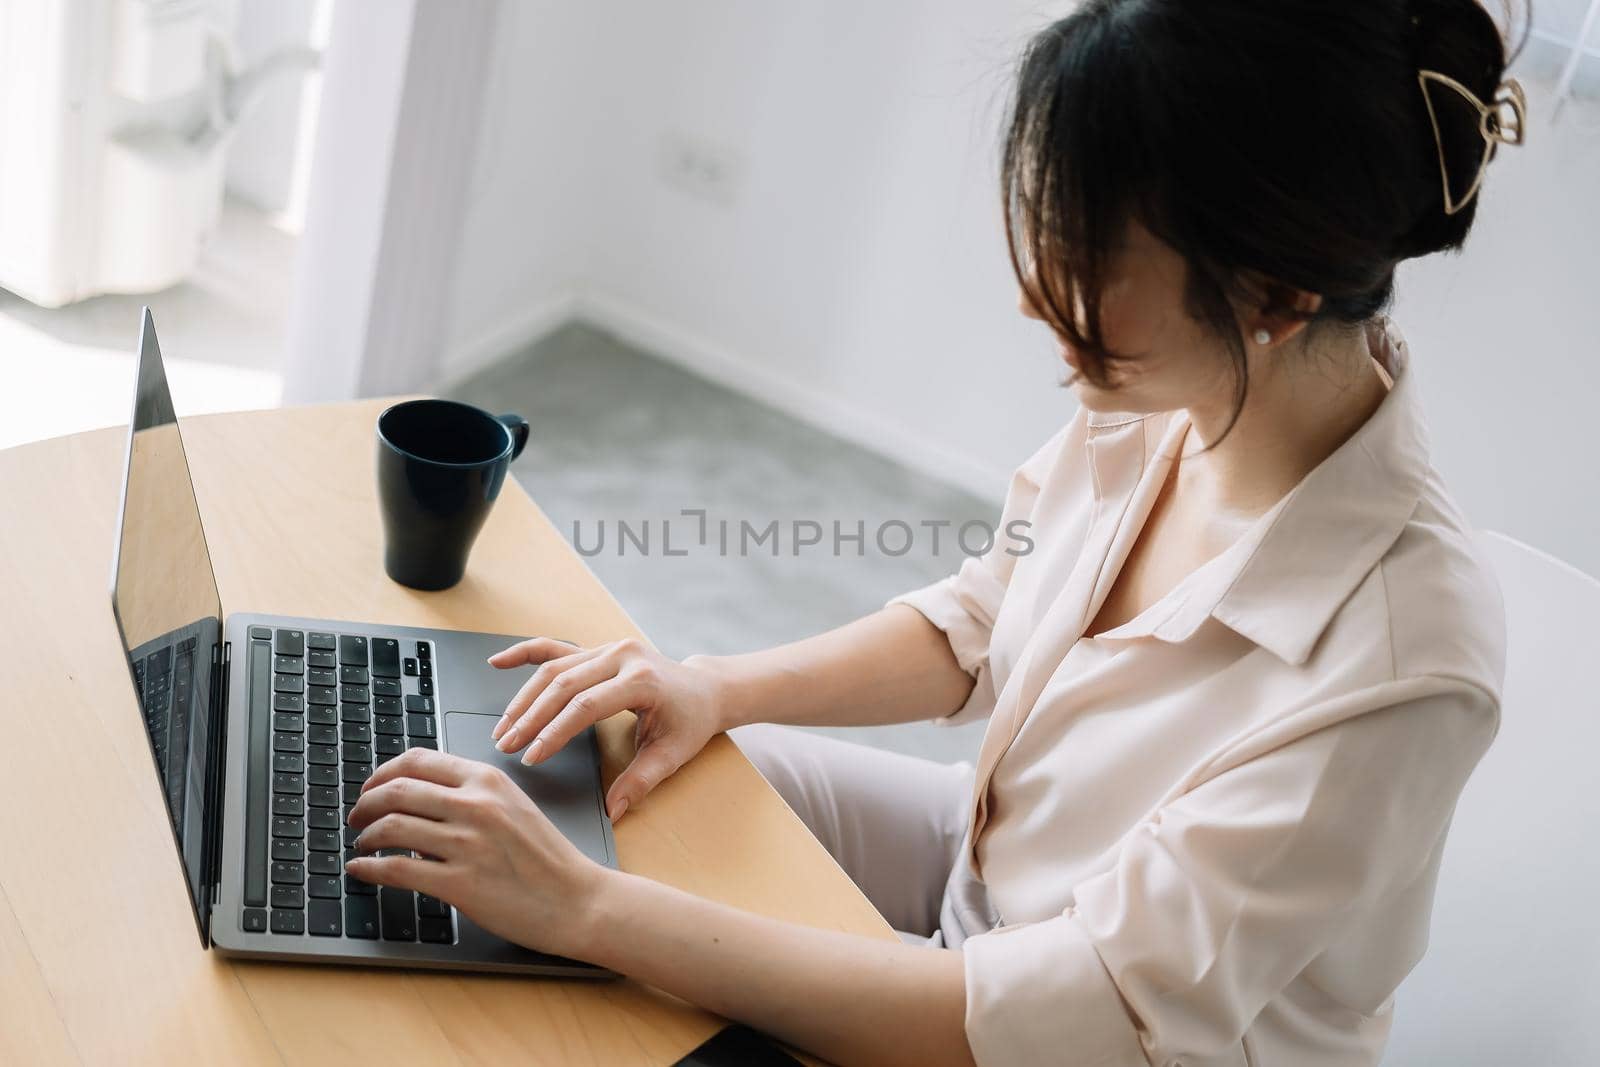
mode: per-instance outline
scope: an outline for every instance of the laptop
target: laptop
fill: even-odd
[[[384,965],[577,977],[611,977],[605,968],[529,950],[497,938],[439,899],[359,881],[341,870],[355,839],[345,821],[363,782],[381,764],[414,746],[441,750],[502,767],[574,845],[599,864],[616,867],[614,840],[604,811],[598,748],[592,727],[538,767],[496,751],[489,732],[528,672],[494,670],[484,660],[519,637],[289,616],[236,613],[224,615],[149,309],[144,311],[112,584],[112,602],[202,944],[232,956],[339,964]]]

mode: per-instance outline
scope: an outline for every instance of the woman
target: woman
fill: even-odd
[[[502,775],[437,753],[414,751],[377,771],[352,815],[364,850],[409,848],[439,859],[357,857],[353,875],[437,895],[514,942],[595,961],[842,1063],[1317,1065],[1377,1063],[1389,1027],[1393,992],[1424,951],[1432,886],[1454,800],[1497,729],[1504,635],[1497,591],[1430,463],[1403,340],[1384,315],[1399,261],[1461,246],[1472,223],[1481,176],[1497,144],[1520,142],[1521,102],[1495,22],[1472,0],[1092,0],[1033,40],[1022,61],[1004,152],[1005,207],[1024,311],[1053,328],[1082,410],[1013,477],[1000,529],[1028,530],[937,583],[835,632],[755,654],[674,662],[633,641],[584,650],[538,638],[499,653],[495,666],[540,665],[494,731],[501,748],[537,763],[587,725],[627,707],[639,712],[638,753],[607,796],[615,820],[727,728],[910,944],[890,944],[749,915],[584,860]],[[790,725],[990,721],[977,766],[948,768],[773,726],[742,726],[756,719]]]

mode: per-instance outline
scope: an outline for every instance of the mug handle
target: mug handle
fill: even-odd
[[[526,419],[521,416],[513,414],[496,415],[497,420],[506,426],[512,433],[514,443],[511,459],[515,460],[522,454],[529,437],[530,425]]]

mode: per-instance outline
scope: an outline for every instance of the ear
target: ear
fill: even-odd
[[[1321,309],[1323,301],[1321,294],[1295,288],[1280,282],[1265,279],[1256,281],[1254,288],[1258,294],[1258,304],[1243,324],[1248,336],[1265,329],[1272,337],[1272,344],[1276,345],[1293,338],[1302,332],[1308,319]]]

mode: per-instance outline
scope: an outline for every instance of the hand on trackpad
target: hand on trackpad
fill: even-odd
[[[609,823],[604,812],[597,753],[592,738],[592,728],[537,765],[524,765],[517,754],[501,753],[489,736],[500,715],[453,711],[445,713],[445,747],[450,753],[493,766],[505,772],[573,844],[595,861],[610,866],[616,866],[608,841]]]

